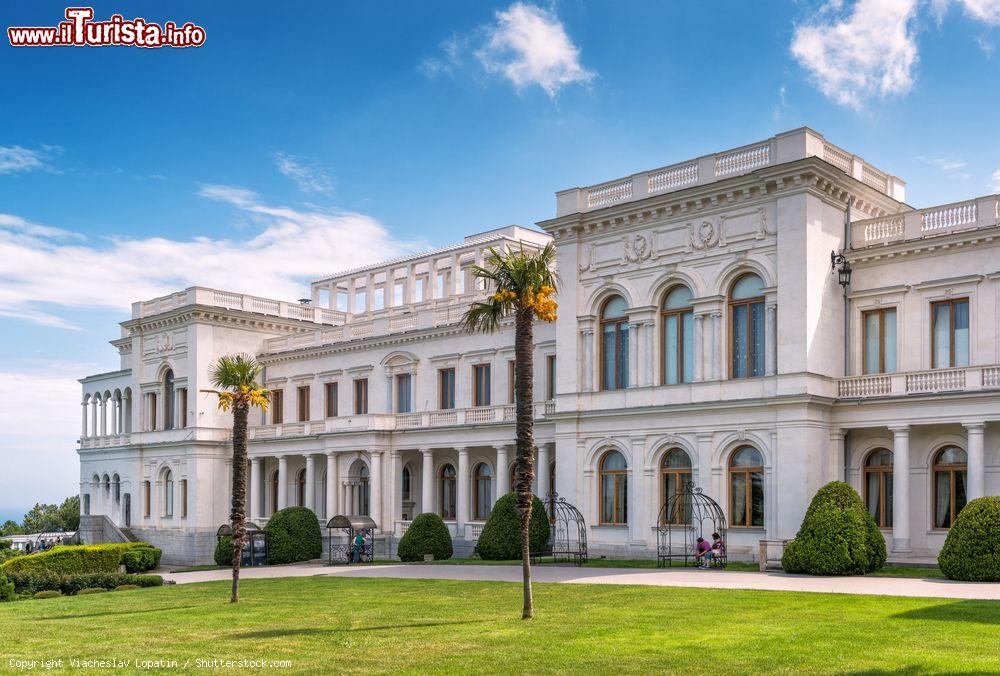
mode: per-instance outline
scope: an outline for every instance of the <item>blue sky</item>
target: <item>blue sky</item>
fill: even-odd
[[[0,403],[0,511],[19,511],[36,500],[54,501],[76,491],[75,437],[79,426],[79,376],[117,368],[117,355],[106,341],[115,338],[131,302],[197,283],[295,299],[311,277],[511,223],[530,224],[553,215],[555,190],[600,181],[767,137],[805,124],[907,182],[908,201],[918,207],[1000,191],[1000,139],[995,132],[1000,62],[1000,0],[835,0],[828,2],[575,2],[548,4],[441,2],[431,3],[95,2],[97,20],[117,12],[161,23],[191,21],[206,28],[207,42],[198,49],[77,48],[15,49],[0,41],[0,331],[4,356],[0,384],[10,396]],[[6,26],[56,25],[66,5],[34,0],[7,0],[0,13]]]

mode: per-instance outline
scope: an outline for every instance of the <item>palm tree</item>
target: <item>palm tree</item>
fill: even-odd
[[[211,368],[210,381],[217,390],[206,390],[217,395],[219,410],[233,412],[232,508],[231,521],[233,553],[232,564],[232,586],[231,603],[239,602],[239,577],[243,547],[246,540],[246,526],[248,442],[248,411],[254,405],[266,411],[269,403],[269,392],[256,382],[263,368],[250,354],[236,354],[220,357]]]
[[[534,617],[531,581],[529,541],[529,528],[533,496],[531,487],[534,476],[533,403],[533,323],[535,319],[550,322],[556,319],[556,301],[551,297],[556,293],[557,278],[553,269],[556,255],[554,247],[549,243],[541,252],[526,252],[522,246],[520,251],[489,249],[484,266],[473,266],[473,276],[484,280],[486,289],[494,292],[486,301],[473,303],[464,316],[464,324],[470,331],[496,332],[504,318],[513,316],[515,327],[515,369],[516,455],[514,485],[520,519],[523,581],[523,619]]]

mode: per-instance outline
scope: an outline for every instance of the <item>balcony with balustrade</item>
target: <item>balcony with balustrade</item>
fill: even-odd
[[[851,246],[855,249],[889,245],[901,242],[923,240],[953,233],[996,227],[1000,221],[1000,195],[991,195],[969,200],[881,217],[856,221],[851,224]]]
[[[201,306],[240,311],[259,315],[326,325],[342,325],[348,320],[345,313],[304,303],[283,301],[251,295],[196,286],[151,300],[134,303],[132,307],[132,318],[137,319],[150,317],[187,306]]]
[[[1000,366],[970,366],[958,368],[946,368],[923,371],[855,376],[837,379],[837,396],[841,399],[868,399],[932,394],[977,392],[991,390],[1000,390]]]

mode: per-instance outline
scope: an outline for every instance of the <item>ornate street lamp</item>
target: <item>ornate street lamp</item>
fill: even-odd
[[[852,272],[852,268],[846,257],[841,253],[835,251],[831,251],[831,272],[836,271],[838,274],[838,282],[844,289],[845,293],[850,283]]]

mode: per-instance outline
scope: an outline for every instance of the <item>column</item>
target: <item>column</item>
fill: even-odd
[[[390,530],[395,530],[395,521],[401,518],[402,492],[402,459],[399,451],[395,450],[390,452],[391,466],[391,470],[388,484],[392,487],[391,494],[391,503],[389,525]]]
[[[449,291],[450,295],[459,295],[459,278],[461,274],[460,258],[460,254],[456,253],[451,256],[451,270],[450,289]]]
[[[107,398],[102,398],[100,405],[100,436],[107,436]]]
[[[305,482],[306,480],[304,499],[305,507],[315,511],[315,456],[311,454],[306,454],[306,473]]]
[[[536,468],[537,484],[536,495],[545,503],[549,492],[549,481],[550,477],[549,470],[549,444],[541,444],[537,446],[537,470]]]
[[[471,481],[468,449],[463,447],[457,447],[458,457],[457,479],[456,486],[456,500],[457,504],[456,515],[456,524],[459,534],[464,536],[464,525],[469,521],[470,493],[469,489]]]
[[[638,376],[639,328],[639,323],[630,321],[628,324],[629,333],[628,368],[628,387],[633,388],[638,386]]]
[[[370,271],[366,276],[365,294],[366,308],[365,307],[366,312],[370,312],[375,309],[374,298],[374,275]]]
[[[337,470],[336,455],[331,452],[326,454],[326,466],[327,476],[325,490],[326,488],[325,502],[326,500],[326,517],[329,519],[338,514],[337,505],[337,496],[339,484],[339,479]]]
[[[88,402],[82,402],[82,419],[81,438],[84,438],[88,436],[87,434]]]
[[[414,291],[416,286],[414,276],[415,266],[412,262],[407,264],[406,269],[406,274],[403,286],[403,304],[406,305],[415,302]]]
[[[712,368],[713,380],[721,380],[723,371],[722,364],[723,353],[722,346],[722,315],[721,311],[717,311],[712,314]]]
[[[370,451],[370,479],[369,483],[370,495],[370,516],[376,524],[376,530],[382,530],[381,513],[381,473],[382,451]]]
[[[592,329],[585,329],[582,331],[583,345],[583,390],[589,392],[594,390],[593,337],[594,333]]]
[[[658,369],[654,368],[654,361],[653,338],[655,331],[655,322],[651,320],[647,320],[642,323],[643,327],[642,331],[644,335],[644,359],[641,367],[643,371],[642,384],[646,386],[650,386],[654,385],[654,374]],[[543,491],[548,491],[546,487]]]
[[[433,450],[428,448],[421,448],[420,452],[422,456],[421,505],[421,513],[434,512],[433,500],[434,484]]]
[[[700,382],[704,380],[704,376],[703,365],[705,354],[703,332],[704,315],[698,314],[693,316],[694,322],[693,339],[694,343],[692,347],[694,360],[694,370],[693,381]]]
[[[985,496],[985,459],[984,436],[985,423],[981,422],[963,423],[967,431],[967,475],[968,479],[967,492],[967,499],[971,500]]]
[[[99,405],[98,401],[92,398],[91,401],[91,426],[90,428],[91,432],[90,436],[95,437],[99,435],[98,416]]]
[[[278,510],[286,508],[288,504],[287,487],[288,489],[287,458],[285,455],[279,455],[278,458],[278,503],[277,508]]]
[[[770,303],[766,305],[765,312],[765,375],[771,376],[776,374],[777,358],[777,334],[776,311],[776,304]]]
[[[496,498],[498,499],[510,492],[508,465],[508,454],[507,445],[496,445],[494,448],[496,452],[496,470],[497,474],[496,481]]]
[[[251,458],[251,465],[249,499],[249,516],[250,520],[255,522],[259,520],[262,514],[261,500],[262,496],[261,485],[261,467],[262,459],[257,457]]]
[[[849,482],[850,478],[847,474],[845,452],[845,437],[844,430],[838,428],[830,429],[829,439],[828,456],[828,461],[827,466],[828,472],[827,481],[837,480]]]
[[[910,538],[909,515],[910,502],[909,491],[910,468],[908,426],[890,427],[894,439],[893,456],[893,537],[892,550],[898,552],[908,552],[910,548]]]

